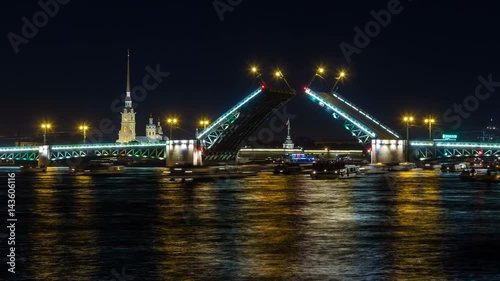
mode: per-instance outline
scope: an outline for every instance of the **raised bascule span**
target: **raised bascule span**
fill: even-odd
[[[330,113],[333,118],[343,123],[345,129],[346,129],[361,143],[366,146],[369,146],[374,139],[396,140],[401,137],[394,131],[343,97],[336,93],[330,94],[322,92],[316,92],[306,86],[304,89],[310,100],[314,102],[324,109],[326,112]]]
[[[221,116],[203,131],[199,133],[197,137],[204,149],[204,161],[225,161],[235,159],[242,142],[246,140],[253,132],[259,128],[266,119],[296,95],[295,91],[282,89],[270,88],[263,85],[254,91]]]

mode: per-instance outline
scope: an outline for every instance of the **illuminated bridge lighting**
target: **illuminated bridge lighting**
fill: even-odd
[[[338,94],[334,94],[334,96],[364,116],[390,133],[397,138],[399,138],[399,135],[391,130],[387,127],[371,116],[355,106],[339,95]]]
[[[459,142],[455,143],[436,143],[436,146],[443,147],[450,147],[469,148],[500,148],[500,144],[496,143],[490,143],[492,144],[486,143],[478,143],[470,142],[472,143],[462,142]]]
[[[500,143],[492,143],[470,142],[443,142],[421,141],[411,141],[410,144],[412,146],[429,146],[457,148],[499,148],[500,150]]]
[[[6,147],[0,148],[0,152],[14,152],[31,151],[37,151],[39,150],[39,146],[31,146],[29,147]]]
[[[352,118],[347,114],[338,108],[334,106],[330,103],[326,101],[316,94],[315,92],[308,88],[306,88],[305,92],[309,95],[315,99],[319,101],[328,107],[356,126],[361,130],[369,135],[374,138],[376,134],[360,123]]]
[[[118,143],[104,144],[95,144],[75,145],[54,145],[49,148],[52,150],[76,150],[97,149],[101,149],[124,148],[144,148],[159,147],[163,147],[167,144],[164,142],[160,142],[162,143],[154,143],[156,144],[147,143],[141,144],[143,143],[128,143],[122,144]]]
[[[434,146],[434,142],[430,141],[410,141],[410,145],[413,146]]]
[[[263,88],[258,88],[248,96],[235,106],[219,118],[204,130],[198,135],[198,139],[200,139],[209,132],[215,128],[216,128],[230,116],[234,113],[240,108],[260,93],[262,92]]]

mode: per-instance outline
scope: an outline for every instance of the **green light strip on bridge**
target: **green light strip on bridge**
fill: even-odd
[[[470,148],[500,148],[500,143],[491,143],[469,142],[452,142],[454,143],[446,142],[442,142],[420,141],[411,141],[410,144],[412,146],[428,146],[445,147],[449,147]]]
[[[262,88],[259,88],[253,92],[243,100],[223,115],[219,118],[207,128],[200,133],[197,138],[200,139],[206,134],[221,123],[223,121],[227,118],[237,110],[256,96],[260,93],[262,92]]]
[[[331,109],[333,110],[355,125],[366,133],[373,137],[377,136],[376,135],[375,133],[371,131],[363,125],[356,121],[352,118],[349,115],[338,108],[334,106],[317,95],[315,92],[308,88],[305,92],[309,95],[320,101]]]

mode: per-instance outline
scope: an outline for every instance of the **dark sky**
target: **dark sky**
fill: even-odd
[[[157,88],[148,92],[146,99],[138,104],[138,133],[142,135],[149,112],[164,119],[170,114],[179,115],[186,137],[193,132],[197,120],[204,115],[213,120],[257,87],[248,70],[251,63],[259,65],[266,79],[271,80],[273,69],[281,68],[290,84],[299,91],[297,97],[288,104],[287,111],[297,115],[293,122],[294,135],[324,138],[342,138],[346,136],[343,127],[308,100],[300,90],[310,80],[318,65],[323,64],[329,72],[332,84],[334,72],[346,68],[349,77],[338,88],[344,96],[394,129],[404,133],[401,117],[407,111],[419,117],[415,133],[425,138],[426,132],[421,120],[428,114],[433,114],[445,131],[463,134],[479,130],[492,118],[499,118],[499,91],[480,101],[461,125],[443,120],[443,114],[455,104],[461,104],[475,93],[479,75],[487,78],[491,73],[493,81],[500,81],[500,22],[498,18],[499,5],[492,1],[445,1],[401,0],[399,14],[392,14],[390,22],[348,63],[339,45],[343,42],[354,46],[355,26],[363,29],[373,18],[369,11],[386,9],[391,1],[276,1],[244,0],[230,12],[224,12],[222,22],[211,1],[93,1],[71,0],[66,5],[59,4],[59,10],[26,44],[20,43],[17,55],[8,37],[10,31],[22,37],[23,16],[33,23],[33,16],[42,9],[36,1],[7,1],[2,8],[1,81],[2,105],[0,135],[27,134],[39,131],[38,124],[45,119],[52,121],[57,131],[73,130],[79,122],[86,121],[92,124],[103,118],[111,118],[118,126],[119,114],[110,110],[112,102],[125,92],[126,56],[127,48],[131,48],[132,86],[141,84],[148,65],[170,73]],[[225,3],[238,1],[219,0]]]

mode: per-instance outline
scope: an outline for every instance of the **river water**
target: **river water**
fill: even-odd
[[[7,273],[7,231],[1,231],[2,280],[278,280],[500,280],[500,184],[485,184],[461,182],[456,174],[442,174],[437,171],[413,171],[370,176],[349,180],[311,180],[308,175],[283,176],[265,172],[250,178],[187,184],[169,182],[158,176],[155,169],[129,168],[122,177],[73,176],[63,170],[53,169],[44,174],[26,175],[16,173],[16,274]],[[2,189],[2,213],[7,213],[7,191]],[[7,169],[1,169],[2,179],[7,182]]]

